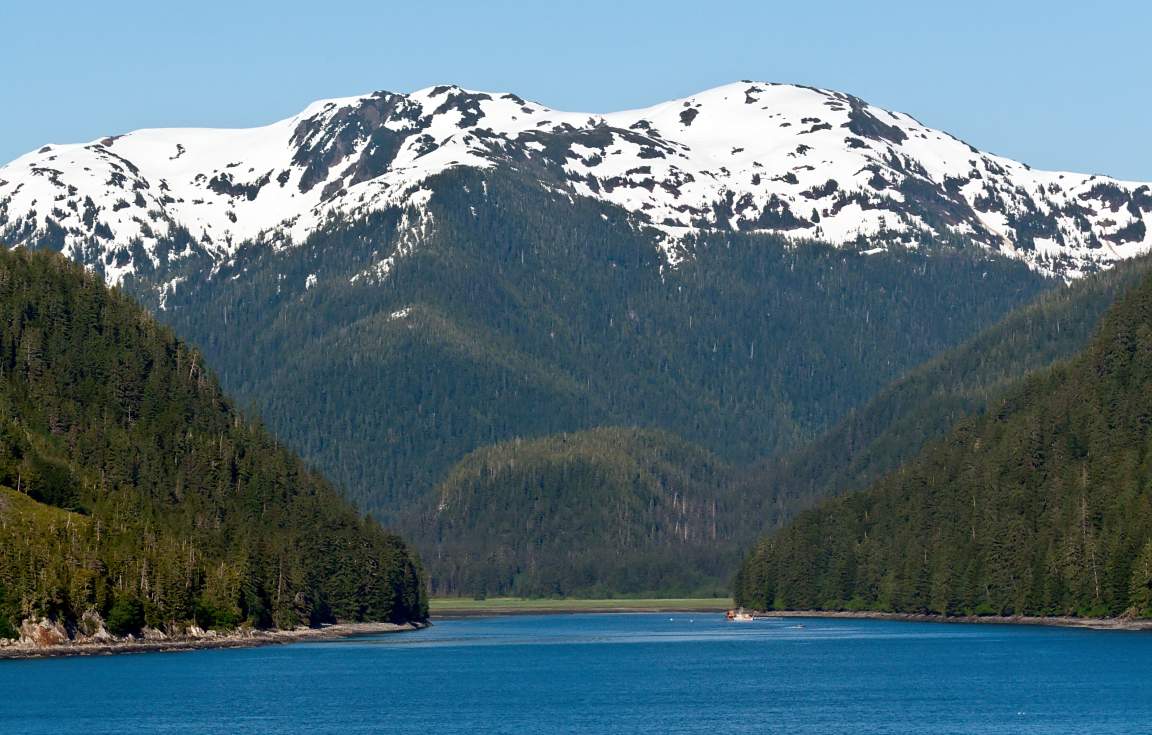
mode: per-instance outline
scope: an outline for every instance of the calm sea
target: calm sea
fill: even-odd
[[[858,733],[1152,734],[1152,634],[1102,632],[1024,627],[808,619],[726,623],[719,615],[678,613],[477,618],[441,621],[426,631],[351,640],[251,649],[31,661],[0,661],[0,733],[410,733],[436,735],[455,733]]]

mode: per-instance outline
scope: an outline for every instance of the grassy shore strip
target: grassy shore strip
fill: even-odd
[[[480,615],[527,614],[595,612],[717,612],[729,609],[734,605],[730,598],[659,598],[629,599],[623,598],[601,599],[570,598],[544,599],[509,597],[496,597],[479,600],[469,598],[439,597],[430,600],[430,612],[433,617],[455,617]]]
[[[796,610],[792,611],[782,611],[754,612],[755,617],[774,618],[821,618],[868,619],[915,622],[984,624],[1050,626],[1069,627],[1098,630],[1152,631],[1152,619],[1120,618],[1097,618],[1018,616],[951,616],[920,614],[859,611],[830,611]]]
[[[411,631],[426,627],[421,624],[364,623],[332,624],[321,628],[306,628],[271,631],[251,630],[240,633],[191,638],[175,638],[163,640],[137,640],[106,643],[73,643],[49,646],[29,646],[17,644],[0,647],[0,660],[104,655],[158,652],[180,652],[209,649],[242,648],[310,641],[340,639],[355,636]]]

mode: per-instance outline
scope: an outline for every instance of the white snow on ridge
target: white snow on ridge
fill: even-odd
[[[393,205],[415,209],[407,251],[427,234],[428,179],[458,166],[524,171],[556,190],[603,200],[628,210],[637,223],[658,230],[657,240],[672,265],[684,255],[683,238],[705,229],[772,232],[875,250],[896,243],[914,245],[924,237],[969,239],[1051,273],[1071,278],[1152,249],[1152,195],[1149,185],[1070,173],[1035,171],[1015,161],[982,153],[903,114],[886,111],[840,92],[743,81],[644,109],[605,114],[559,112],[508,94],[473,92],[455,87],[432,87],[406,95],[382,93],[315,102],[298,115],[267,126],[243,130],[149,129],[84,144],[46,146],[0,168],[0,241],[54,244],[117,282],[136,269],[140,251],[152,261],[199,252],[220,260],[248,240],[281,248],[307,237],[334,214],[357,215]],[[392,257],[377,265],[374,276],[387,275]]]

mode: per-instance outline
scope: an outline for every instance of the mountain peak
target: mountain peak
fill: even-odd
[[[281,247],[303,240],[336,214],[354,217],[388,207],[419,207],[440,173],[458,166],[510,169],[569,195],[595,198],[619,207],[672,252],[703,230],[770,232],[864,249],[910,246],[941,239],[967,241],[1027,262],[1038,270],[1071,278],[1152,248],[1152,190],[1146,185],[1072,173],[1036,171],[1021,163],[982,152],[903,113],[889,111],[842,92],[767,82],[736,82],[646,108],[612,113],[562,112],[507,93],[489,93],[443,84],[404,94],[385,92],[317,101],[289,119],[251,129],[150,129],[81,144],[45,146],[0,168],[0,238],[11,243],[53,246],[102,271],[112,283],[144,267],[197,253],[223,259],[246,241]]]

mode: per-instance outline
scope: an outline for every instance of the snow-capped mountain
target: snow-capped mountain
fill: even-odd
[[[798,86],[741,82],[641,110],[604,114],[559,112],[510,94],[474,92],[444,85],[406,95],[387,92],[316,102],[292,118],[253,130],[151,129],[74,145],[47,145],[0,168],[0,242],[56,246],[117,282],[142,266],[199,252],[220,260],[247,241],[282,247],[301,241],[335,215],[355,216],[390,206],[423,208],[436,185],[435,176],[453,167],[504,168],[570,196],[592,197],[624,208],[639,225],[650,227],[672,263],[691,255],[691,235],[702,230],[762,231],[868,249],[940,239],[970,241],[1068,279],[1152,249],[1152,186],[1098,176],[1033,170],[1024,164],[982,152],[905,114],[886,111],[845,93]]]

